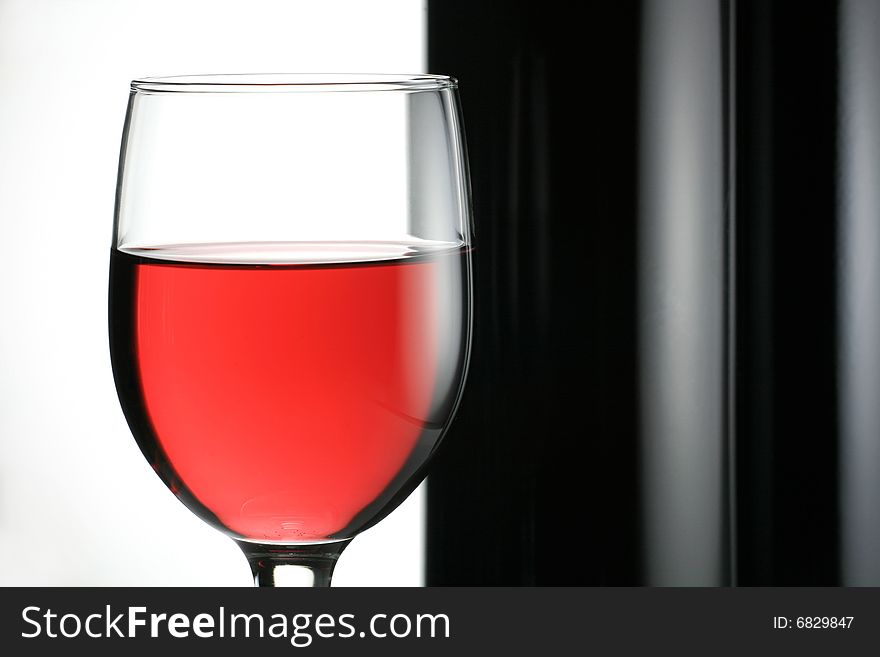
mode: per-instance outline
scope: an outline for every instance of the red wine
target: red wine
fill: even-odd
[[[469,332],[467,254],[456,248],[375,261],[333,262],[353,257],[382,257],[382,246],[304,246],[286,260],[325,260],[302,264],[270,264],[282,249],[258,245],[165,249],[137,255],[115,251],[111,255],[111,348],[117,387],[127,419],[144,453],[173,492],[196,513],[235,536],[260,541],[300,542],[348,537],[384,516],[418,484],[419,474],[450,418],[462,384]]]

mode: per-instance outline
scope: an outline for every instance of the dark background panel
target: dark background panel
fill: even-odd
[[[568,4],[476,1],[429,2],[430,68],[459,76],[472,162],[476,229],[476,328],[473,365],[462,408],[429,482],[429,584],[609,584],[878,585],[880,578],[880,343],[880,106],[880,4],[850,0],[804,3],[787,0],[597,2]]]

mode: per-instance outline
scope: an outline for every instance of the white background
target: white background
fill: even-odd
[[[157,75],[250,72],[424,72],[424,8],[421,0],[0,0],[0,585],[251,585],[245,558],[230,540],[203,524],[173,497],[150,469],[131,436],[116,400],[107,347],[107,274],[119,143],[130,78]],[[353,543],[340,560],[334,585],[420,585],[423,565],[422,489],[392,515]]]

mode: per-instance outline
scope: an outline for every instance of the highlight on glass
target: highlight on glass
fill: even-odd
[[[258,585],[329,585],[336,559],[353,537],[382,519],[404,500],[425,476],[425,469],[454,414],[466,376],[471,330],[471,219],[468,173],[455,80],[444,75],[190,75],[133,80],[122,142],[110,263],[109,326],[113,371],[120,402],[132,432],[146,459],[173,494],[201,519],[234,539],[245,553]]]

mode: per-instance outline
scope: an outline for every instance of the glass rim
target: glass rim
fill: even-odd
[[[183,75],[137,78],[131,81],[131,92],[146,93],[222,93],[315,92],[392,91],[434,91],[458,87],[458,81],[451,76],[430,74],[293,73],[238,74],[215,74]]]

